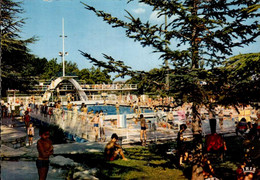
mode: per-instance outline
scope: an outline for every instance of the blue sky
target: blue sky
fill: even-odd
[[[100,18],[96,17],[93,12],[86,10],[79,0],[24,0],[22,6],[26,12],[22,16],[28,19],[22,29],[22,38],[28,38],[33,36],[37,36],[39,40],[33,44],[29,45],[32,53],[41,58],[45,57],[49,60],[56,57],[60,63],[62,58],[57,54],[62,51],[62,38],[58,36],[62,35],[62,18],[64,18],[65,35],[68,37],[65,40],[65,51],[69,53],[64,59],[77,63],[79,69],[89,68],[93,65],[80,54],[79,49],[90,54],[97,59],[103,59],[102,53],[112,56],[114,59],[124,61],[126,65],[130,66],[135,70],[149,70],[160,66],[163,60],[159,58],[159,54],[152,53],[153,49],[148,47],[144,48],[137,42],[125,37],[125,31],[121,28],[112,28]],[[163,22],[164,18],[158,19],[156,17],[156,12],[152,12],[150,7],[144,4],[140,4],[136,1],[128,4],[126,0],[80,0],[83,2],[95,7],[96,9],[103,10],[123,20],[126,20],[125,16],[127,15],[126,10],[136,17],[139,17],[145,21],[149,20],[153,23],[159,23]],[[252,44],[248,47],[234,49],[234,55],[241,53],[259,52],[260,42],[260,38],[258,38],[256,43]]]

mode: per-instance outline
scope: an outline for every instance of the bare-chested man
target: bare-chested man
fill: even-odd
[[[95,139],[96,143],[98,139],[99,125],[99,112],[97,111],[96,110],[95,115],[92,119],[91,122],[95,123],[94,124]]]
[[[142,113],[140,116],[140,126],[141,124],[140,138],[142,146],[145,146],[146,144],[147,135],[146,134],[146,130],[148,127],[145,119]]]
[[[36,165],[38,170],[39,180],[46,180],[49,167],[49,158],[53,153],[53,148],[51,140],[49,139],[50,135],[50,133],[48,129],[46,128],[41,128],[39,132],[40,137],[41,137],[37,142],[38,158],[36,162]]]
[[[125,158],[122,148],[119,144],[115,143],[118,141],[118,137],[116,133],[114,133],[113,135],[112,133],[111,139],[107,144],[105,148],[105,156],[106,160],[112,161],[117,159],[117,157],[118,159],[120,154],[122,158],[122,159],[126,161],[127,161],[127,158]]]

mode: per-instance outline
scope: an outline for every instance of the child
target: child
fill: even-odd
[[[38,170],[39,180],[46,180],[49,167],[49,158],[53,153],[53,148],[51,140],[48,138],[50,137],[50,133],[48,129],[44,127],[40,129],[39,134],[41,138],[37,141],[38,158],[36,162],[36,165]]]
[[[30,123],[28,130],[27,128],[27,133],[29,142],[29,146],[31,146],[33,142],[34,132],[34,128],[32,123]]]

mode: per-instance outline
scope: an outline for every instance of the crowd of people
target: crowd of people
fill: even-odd
[[[250,113],[246,117],[238,113],[233,109],[226,109],[222,107],[217,107],[213,109],[209,109],[203,107],[198,110],[199,117],[194,115],[190,104],[186,104],[177,108],[170,98],[153,100],[149,98],[147,101],[142,101],[140,97],[137,101],[128,103],[136,114],[134,120],[135,123],[140,123],[140,139],[141,145],[145,146],[147,143],[147,129],[149,129],[148,123],[143,114],[141,107],[147,106],[155,112],[157,120],[158,120],[156,126],[171,129],[175,128],[175,119],[182,120],[183,124],[180,125],[177,137],[177,148],[179,160],[178,162],[179,166],[183,166],[185,162],[193,158],[189,153],[185,142],[184,133],[189,126],[192,129],[194,142],[201,142],[201,137],[202,131],[201,122],[206,119],[209,120],[211,131],[211,133],[205,136],[205,152],[218,152],[220,157],[223,158],[223,152],[227,150],[226,143],[221,135],[216,132],[216,126],[223,130],[225,120],[234,122],[236,125],[235,129],[236,135],[240,137],[249,144],[257,139],[259,140],[260,128],[260,111],[250,109]],[[40,114],[51,119],[55,112],[59,112],[61,113],[65,110],[60,101],[51,104],[45,102],[39,105],[34,103],[25,104],[21,103],[18,110],[13,103],[1,103],[2,109],[2,117],[8,117],[12,120],[17,115],[17,110],[20,116],[25,123],[26,131],[28,135],[29,145],[32,145],[34,134],[34,130],[33,125],[30,121],[30,112],[34,112],[36,114]],[[70,119],[74,116],[83,124],[90,126],[95,135],[95,141],[106,141],[105,116],[102,110],[94,112],[93,110],[89,110],[86,104],[82,103],[80,107],[68,101],[66,106],[67,118]],[[105,155],[107,160],[114,160],[121,156],[123,160],[127,160],[121,146],[117,144],[118,138],[118,134],[113,134],[105,149]],[[203,173],[205,177],[214,177],[214,170],[206,154],[201,157],[202,168],[204,166]],[[241,169],[248,166],[248,159],[246,159],[244,163],[238,168],[237,173],[238,178],[247,176],[249,180],[251,176],[250,173],[241,173]],[[40,164],[41,160],[47,160],[39,156],[38,168],[42,168]],[[118,113],[120,105],[117,101],[115,105]],[[42,151],[39,146],[39,151]],[[243,111],[242,107],[240,110]]]

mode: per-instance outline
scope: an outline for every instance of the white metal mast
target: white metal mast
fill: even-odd
[[[63,70],[63,78],[65,75],[65,55],[69,54],[66,52],[65,51],[65,37],[68,37],[64,35],[64,18],[62,18],[62,35],[59,37],[62,37],[63,44],[63,48],[62,52],[58,53],[62,56]]]

